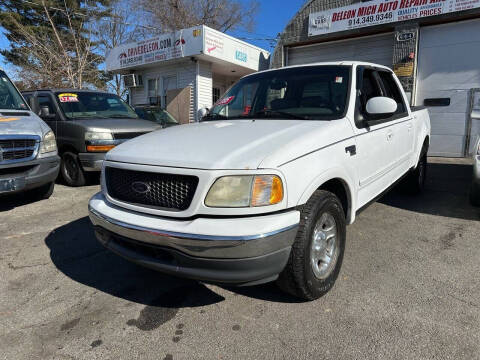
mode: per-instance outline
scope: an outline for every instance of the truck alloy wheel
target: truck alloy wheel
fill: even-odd
[[[345,247],[346,233],[346,223],[344,211],[338,198],[330,192],[318,190],[312,196],[308,202],[301,208],[301,220],[298,233],[286,267],[280,275],[277,283],[281,289],[297,297],[307,300],[315,300],[327,293],[333,286],[340,271]]]

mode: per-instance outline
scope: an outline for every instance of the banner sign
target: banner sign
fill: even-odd
[[[259,71],[261,59],[268,61],[269,53],[257,47],[205,26],[197,26],[191,28],[178,31],[174,33],[164,34],[152,39],[121,45],[112,49],[106,58],[106,65],[107,71],[116,71],[160,63],[165,61],[195,56],[210,57]]]
[[[203,44],[203,40],[201,34],[202,27],[194,28],[167,34],[151,39],[119,46],[111,50],[106,59],[107,70],[111,71],[129,67],[176,59],[200,53]]]
[[[309,36],[317,36],[337,32],[384,24],[423,18],[478,8],[480,8],[480,0],[370,0],[372,1],[363,2],[348,6],[310,14],[309,21]]]

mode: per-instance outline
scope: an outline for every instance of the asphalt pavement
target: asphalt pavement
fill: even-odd
[[[438,161],[430,164],[426,192],[416,198],[395,190],[360,214],[355,224],[348,227],[346,253],[340,277],[332,291],[315,302],[303,302],[282,293],[272,284],[249,288],[223,288],[170,277],[131,264],[104,249],[95,239],[87,214],[88,199],[100,189],[98,185],[75,189],[57,185],[53,196],[48,200],[33,202],[22,196],[0,198],[0,359],[331,359],[480,359],[480,209],[468,205],[468,188],[472,168],[465,164]]]

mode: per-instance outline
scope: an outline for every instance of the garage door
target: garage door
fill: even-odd
[[[432,137],[430,155],[460,157],[464,156],[468,153],[467,146],[471,103],[472,89],[480,87],[480,35],[480,20],[473,20],[421,28],[420,33],[416,105],[425,105],[429,108],[432,122]]]
[[[341,41],[298,47],[288,48],[288,56],[287,61],[288,65],[299,65],[317,62],[350,60],[357,61],[364,61],[371,62],[391,67],[393,62],[393,45],[394,35],[390,33],[380,35]]]

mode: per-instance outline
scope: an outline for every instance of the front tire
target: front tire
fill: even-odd
[[[317,190],[301,210],[301,219],[298,232],[286,267],[280,275],[277,283],[281,289],[295,296],[309,301],[317,299],[327,293],[333,286],[339,274],[344,254],[346,238],[346,223],[344,211],[338,198],[329,191]]]
[[[69,186],[73,187],[77,187],[84,186],[86,182],[85,174],[81,166],[77,155],[71,152],[64,152],[62,155],[60,171],[65,182]]]

